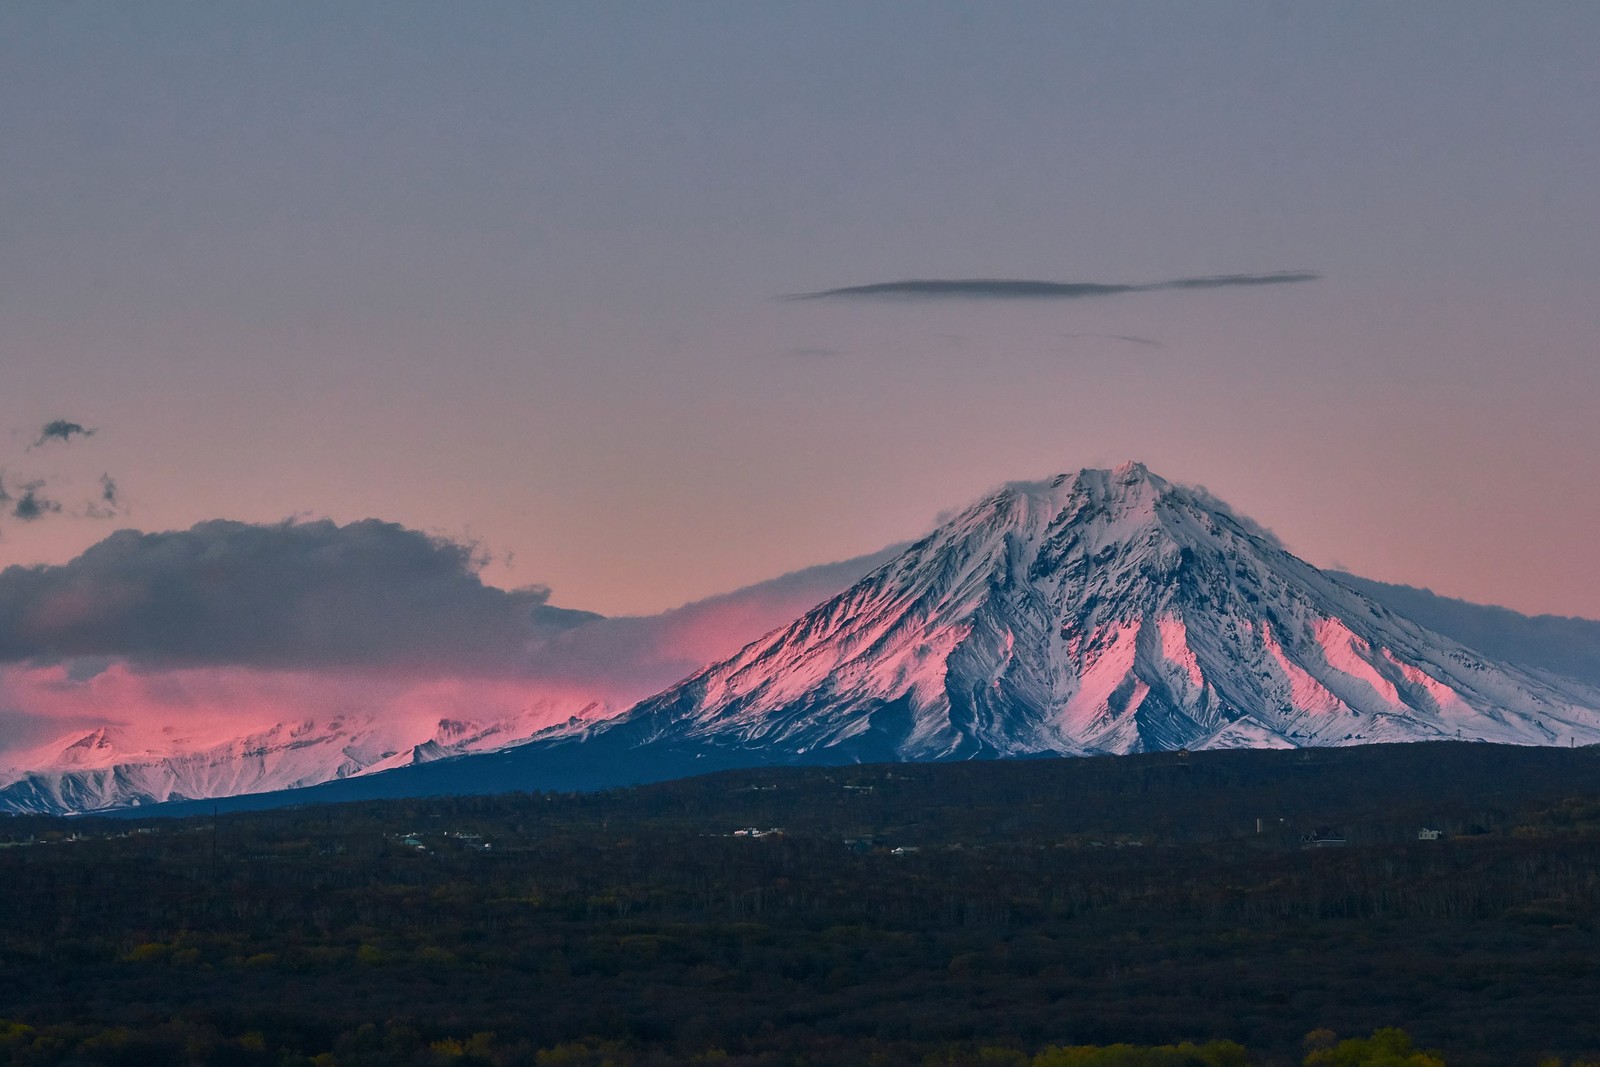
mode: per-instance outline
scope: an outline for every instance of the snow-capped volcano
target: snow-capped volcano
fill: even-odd
[[[594,730],[598,734],[620,733],[639,745],[686,743],[762,751],[768,758],[916,760],[1042,754],[1122,753],[1185,747],[1278,747],[1462,738],[1533,745],[1600,742],[1600,690],[1488,659],[1393,613],[1287,552],[1272,536],[1202,491],[1170,484],[1136,463],[1110,470],[1085,470],[1043,483],[1011,485],[987,497],[849,589],[725,660]]]

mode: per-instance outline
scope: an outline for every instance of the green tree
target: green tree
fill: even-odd
[[[1444,1060],[1437,1054],[1414,1049],[1409,1034],[1398,1028],[1383,1028],[1375,1031],[1370,1037],[1345,1039],[1330,1047],[1314,1049],[1304,1059],[1305,1067],[1445,1067]]]

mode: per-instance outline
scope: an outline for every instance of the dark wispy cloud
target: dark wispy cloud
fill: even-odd
[[[122,503],[117,484],[107,473],[100,478],[98,495],[85,502],[74,501],[69,510],[58,498],[63,479],[47,475],[40,477],[31,472],[15,491],[16,495],[6,489],[4,481],[0,479],[0,520],[9,519],[27,523],[36,522],[53,515],[64,514],[76,517],[109,518],[121,513]],[[43,424],[25,451],[30,453],[53,442],[69,443],[77,439],[93,437],[98,431],[80,423],[64,419],[54,419]]]
[[[62,504],[44,495],[45,482],[41,479],[24,483],[20,488],[20,495],[13,501],[6,497],[6,501],[10,504],[12,517],[23,522],[33,522],[62,511]]]
[[[105,519],[114,518],[122,513],[123,505],[118,484],[109,474],[102,474],[100,480],[100,492],[98,497],[87,504],[84,513],[88,518]]]
[[[473,547],[371,519],[342,526],[326,521],[256,525],[217,520],[168,533],[117,532],[63,566],[9,567],[0,573],[0,661],[109,655],[165,665],[235,664],[262,667],[388,666],[394,668],[510,669],[530,646],[599,616],[551,607],[544,587],[507,591],[482,584]]]
[[[1010,300],[1065,300],[1167,290],[1191,290],[1288,284],[1317,280],[1321,275],[1307,270],[1264,274],[1234,274],[1175,279],[1148,283],[1061,282],[1019,279],[915,279],[850,286],[788,296],[781,299],[804,300],[846,298],[987,299]]]
[[[98,430],[86,427],[79,423],[63,419],[48,421],[41,429],[32,447],[38,447],[55,440],[69,442],[75,438],[93,436]]]
[[[1140,346],[1158,349],[1164,347],[1160,341],[1134,335],[1097,333],[1067,333],[1061,335],[1062,339],[1068,340],[1096,339],[1123,342]]]

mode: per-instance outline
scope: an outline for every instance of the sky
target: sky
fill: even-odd
[[[51,1],[0,6],[0,479],[12,498],[0,526],[0,564],[65,564],[121,528],[156,534],[211,523],[379,523],[473,546],[486,588],[552,608],[643,615],[914,537],[998,483],[1138,459],[1169,480],[1204,485],[1313,563],[1519,610],[1600,617],[1594,531],[1600,523],[1600,6],[1592,3],[1050,3],[116,4]],[[25,522],[13,513],[28,484],[61,508]],[[95,433],[43,436],[54,419]]]

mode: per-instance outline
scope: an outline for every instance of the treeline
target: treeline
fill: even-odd
[[[792,1064],[847,1062],[886,1067],[1238,1067],[1252,1067],[1262,1061],[1238,1043],[1224,1041],[1167,1045],[1048,1046],[1035,1052],[1005,1045],[811,1042],[803,1051],[747,1053],[714,1047],[692,1052],[649,1049],[604,1039],[568,1042],[551,1048],[533,1049],[526,1042],[504,1041],[491,1032],[430,1041],[406,1024],[366,1025],[335,1037],[329,1050],[307,1054],[296,1049],[274,1049],[259,1031],[226,1038],[207,1026],[177,1020],[141,1030],[62,1025],[36,1028],[0,1020],[0,1055],[6,1063],[44,1067],[71,1064],[119,1067],[213,1063],[258,1067],[672,1067],[701,1064],[722,1067],[785,1067]],[[1416,1048],[1409,1034],[1398,1028],[1382,1028],[1369,1036],[1341,1040],[1329,1030],[1306,1034],[1303,1067],[1447,1067],[1441,1052]],[[1594,1062],[1548,1058],[1537,1067],[1600,1067]]]
[[[648,1049],[608,1040],[575,1041],[540,1050],[487,1033],[428,1041],[418,1030],[405,1024],[367,1025],[335,1037],[329,1050],[309,1054],[293,1049],[274,1049],[259,1031],[226,1038],[207,1026],[177,1021],[140,1030],[78,1026],[33,1027],[0,1021],[0,1054],[7,1063],[49,1067],[68,1063],[112,1067],[220,1062],[245,1067],[563,1067],[667,1067],[702,1064],[724,1067],[784,1067],[791,1064],[845,1062],[890,1067],[1248,1067],[1260,1061],[1241,1045],[1226,1041],[1169,1045],[1049,1046],[1035,1052],[1005,1045],[811,1042],[802,1051],[749,1053],[714,1047],[696,1051]],[[1340,1041],[1328,1030],[1307,1035],[1304,1067],[1446,1067],[1439,1053],[1415,1049],[1409,1034],[1390,1027],[1367,1037]],[[1559,1061],[1548,1061],[1539,1067],[1567,1067]],[[1570,1067],[1596,1067],[1574,1062]]]

